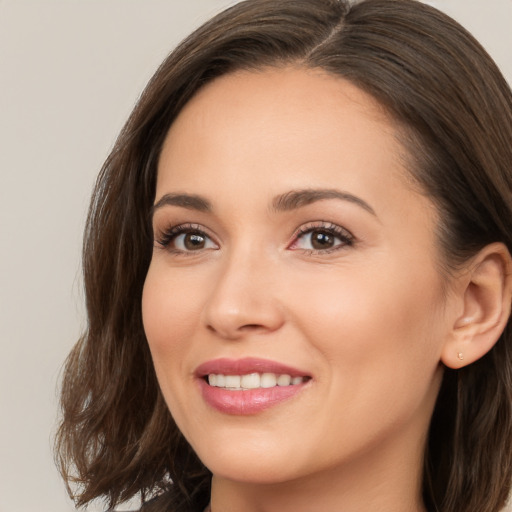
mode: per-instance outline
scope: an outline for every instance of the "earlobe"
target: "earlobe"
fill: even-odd
[[[466,366],[479,359],[489,351],[499,339],[510,317],[512,297],[512,259],[508,250],[503,243],[493,243],[483,248],[468,264],[465,271],[458,276],[460,287],[460,297],[462,304],[462,312],[456,316],[450,335],[443,347],[441,359],[446,366],[456,369]]]

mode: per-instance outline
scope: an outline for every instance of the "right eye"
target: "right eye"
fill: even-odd
[[[180,225],[169,229],[163,233],[157,241],[162,247],[166,248],[172,252],[181,253],[187,253],[198,252],[204,250],[213,250],[218,249],[218,245],[202,230],[198,226],[188,225]]]

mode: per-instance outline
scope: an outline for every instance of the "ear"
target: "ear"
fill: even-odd
[[[456,278],[457,298],[460,302],[452,329],[442,349],[441,360],[446,366],[456,369],[466,366],[477,360],[487,353],[495,344],[501,335],[510,317],[512,297],[512,258],[506,246],[501,243],[494,243],[485,247],[474,257],[470,261],[463,272]]]

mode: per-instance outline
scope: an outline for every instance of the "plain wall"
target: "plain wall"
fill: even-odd
[[[62,363],[84,325],[80,270],[81,239],[87,205],[93,181],[119,130],[152,72],[172,47],[202,21],[233,1],[223,0],[0,0],[0,377],[0,512],[69,512],[73,509],[53,464],[51,446],[57,411],[57,386]],[[435,0],[429,2],[457,18],[480,39],[512,83],[512,0]]]

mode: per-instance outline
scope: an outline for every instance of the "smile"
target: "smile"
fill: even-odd
[[[209,374],[207,379],[210,386],[227,389],[233,391],[239,391],[264,388],[262,389],[272,388],[278,386],[294,386],[299,385],[306,381],[307,377],[298,376],[294,377],[288,374],[264,373],[249,373],[251,374],[237,375]]]
[[[233,359],[216,359],[202,364],[197,368],[195,373],[203,399],[211,407],[221,413],[232,415],[252,415],[257,414],[269,408],[288,401],[308,388],[313,378],[303,371],[274,361],[255,358]]]

